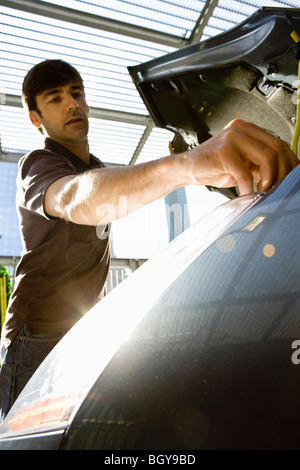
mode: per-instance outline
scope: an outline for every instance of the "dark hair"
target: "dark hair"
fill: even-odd
[[[79,82],[83,88],[83,81],[81,76],[77,70],[68,63],[62,60],[46,60],[36,65],[31,69],[29,71],[25,77],[23,82],[22,97],[23,104],[26,105],[29,111],[35,110],[35,111],[39,112],[36,103],[36,96],[41,93],[47,90],[70,83],[75,83]]]

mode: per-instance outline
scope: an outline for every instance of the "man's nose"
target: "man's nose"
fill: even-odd
[[[68,95],[67,107],[68,111],[72,111],[78,108],[79,108],[78,102],[77,101],[72,95]]]

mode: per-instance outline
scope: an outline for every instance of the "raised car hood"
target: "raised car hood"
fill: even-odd
[[[295,30],[300,36],[300,9],[281,8],[262,8],[245,21],[234,28],[213,38],[184,48],[175,52],[134,67],[129,67],[129,72],[147,108],[157,126],[173,130],[177,136],[172,143],[176,151],[183,151],[202,142],[217,132],[233,119],[238,118],[253,122],[279,136],[291,145],[295,127],[296,109],[297,68],[300,57],[300,42],[296,43],[291,34]]]

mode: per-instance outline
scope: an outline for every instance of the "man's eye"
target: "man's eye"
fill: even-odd
[[[50,103],[54,103],[59,102],[59,97],[56,97],[54,98],[49,101]]]

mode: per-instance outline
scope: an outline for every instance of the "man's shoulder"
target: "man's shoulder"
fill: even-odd
[[[19,171],[22,173],[26,173],[29,169],[33,170],[36,169],[40,171],[44,168],[53,168],[62,166],[63,167],[69,167],[73,168],[73,166],[68,158],[61,154],[55,152],[55,151],[45,148],[41,149],[37,149],[29,152],[20,158],[18,163]]]
[[[25,164],[24,163],[30,160],[30,161],[34,161],[35,159],[40,158],[44,156],[48,156],[55,153],[50,150],[45,148],[40,148],[42,149],[36,149],[31,151],[27,153],[21,157],[18,163],[20,167],[21,166]]]

